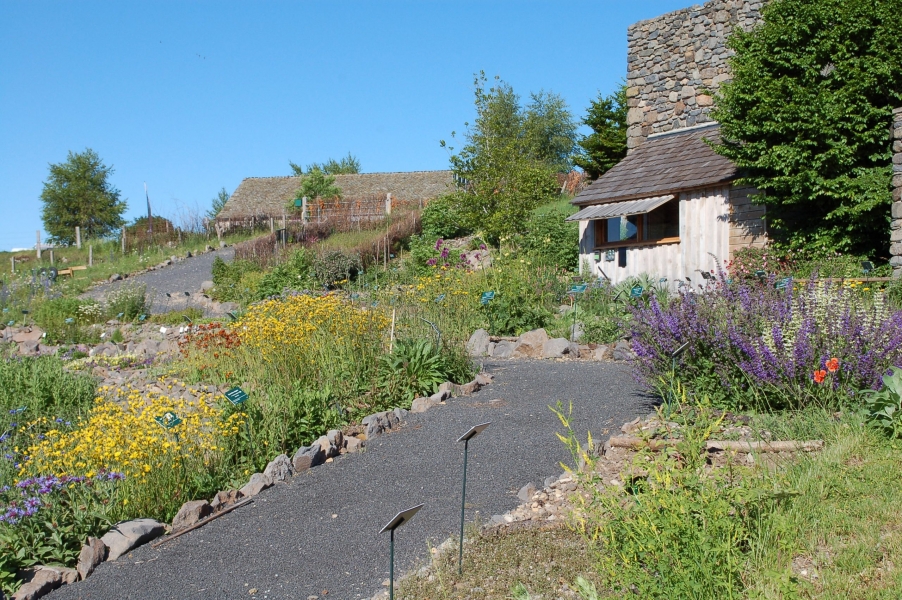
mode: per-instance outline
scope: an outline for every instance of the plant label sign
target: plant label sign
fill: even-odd
[[[443,293],[441,294],[435,298],[435,302],[437,303],[440,303],[445,299],[446,295],[447,294]]]
[[[790,285],[791,281],[791,277],[786,277],[777,281],[775,285],[775,289],[786,289]]]
[[[480,300],[481,305],[487,305],[490,301],[494,299],[495,295],[495,291],[487,291],[482,293]]]
[[[154,417],[154,420],[161,426],[165,429],[170,429],[179,425],[182,421],[173,411],[167,411],[161,416]]]
[[[588,286],[587,284],[573,284],[568,291],[568,294],[582,294],[587,290]]]
[[[249,399],[248,394],[239,387],[233,387],[225,393],[226,398],[233,404],[238,407]]]
[[[641,297],[644,290],[645,289],[641,286],[638,286],[638,285],[630,289],[630,297],[635,298],[639,298]]]

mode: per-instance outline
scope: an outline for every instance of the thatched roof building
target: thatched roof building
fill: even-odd
[[[430,200],[454,188],[454,180],[452,171],[421,171],[417,172],[372,173],[335,175],[335,183],[342,191],[342,201],[368,200],[378,197],[384,199],[389,193],[395,202],[421,202]],[[286,213],[286,208],[294,198],[301,183],[301,177],[291,176],[287,177],[252,177],[243,180],[217,217],[221,221],[271,218],[278,218]]]

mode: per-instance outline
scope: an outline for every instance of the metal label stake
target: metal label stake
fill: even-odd
[[[386,531],[390,531],[390,578],[389,582],[390,594],[390,600],[394,599],[394,533],[396,529],[405,523],[411,520],[416,513],[425,505],[420,504],[412,507],[398,513],[380,530],[380,534]]]
[[[487,428],[492,423],[488,422],[473,427],[458,439],[457,442],[463,441],[465,445],[464,451],[463,472],[463,484],[461,506],[460,541],[459,546],[459,564],[458,573],[462,574],[462,560],[464,535],[465,513],[466,484],[468,452],[468,444],[470,440],[474,438]]]

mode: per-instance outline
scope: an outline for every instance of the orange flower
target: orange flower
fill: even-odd
[[[829,372],[834,373],[839,370],[839,362],[838,358],[833,358],[829,359],[826,363],[826,367]]]
[[[813,374],[814,381],[819,384],[823,382],[828,372],[824,370],[816,370]]]

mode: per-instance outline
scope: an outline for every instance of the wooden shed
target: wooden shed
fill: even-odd
[[[711,149],[707,142],[719,142],[719,125],[710,124],[654,135],[580,193],[572,202],[581,209],[567,220],[579,221],[581,270],[590,269],[592,274],[618,283],[629,277],[645,273],[657,278],[667,278],[673,286],[680,281],[703,282],[701,271],[710,272],[727,263],[737,248],[764,245],[766,238],[763,206],[752,204],[749,197],[755,190],[733,184],[738,174],[734,164]]]

